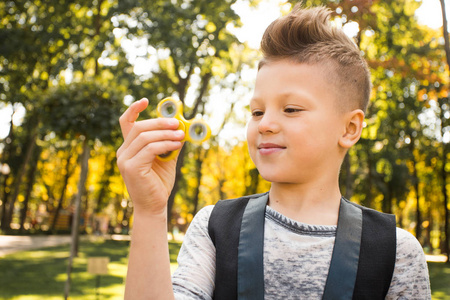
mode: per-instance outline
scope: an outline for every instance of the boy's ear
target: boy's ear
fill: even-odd
[[[365,116],[363,110],[357,109],[346,114],[345,121],[345,129],[343,134],[339,140],[339,145],[344,148],[347,149],[351,148],[360,138],[363,127],[363,122]]]

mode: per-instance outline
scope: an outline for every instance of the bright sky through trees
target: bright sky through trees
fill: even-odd
[[[265,29],[273,20],[280,16],[282,11],[288,11],[290,8],[290,4],[286,4],[280,7],[280,3],[285,2],[281,0],[262,0],[258,7],[250,7],[246,1],[240,0],[233,7],[240,16],[244,27],[238,29],[234,28],[227,28],[235,34],[241,42],[247,41],[251,47],[257,49],[259,45],[260,40]],[[439,0],[423,0],[422,4],[416,13],[419,23],[426,25],[432,28],[436,29],[442,26],[442,18]],[[0,102],[0,139],[4,138],[8,135],[10,119],[12,112],[12,107],[4,104]],[[20,125],[22,119],[25,111],[22,106],[18,106],[14,115],[13,121],[15,125]],[[353,36],[357,33],[358,28],[356,23],[348,23],[344,29],[349,36]],[[139,74],[143,69],[148,70],[151,60],[149,61],[136,61],[137,69],[134,71]],[[446,0],[447,15],[450,15],[450,0]]]

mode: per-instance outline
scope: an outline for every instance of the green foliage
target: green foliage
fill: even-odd
[[[0,72],[2,87],[0,96],[2,101],[23,102],[33,102],[33,94],[48,87],[51,81],[57,79],[60,72],[67,68],[74,50],[80,42],[82,34],[74,28],[83,28],[83,25],[74,13],[70,2],[41,2],[22,0],[24,1],[5,1],[0,4],[0,17],[2,21],[0,27],[0,38],[2,42],[0,46],[0,58],[2,65]]]
[[[202,82],[196,89],[197,103],[203,101],[203,97],[208,89],[209,80],[215,72],[215,65],[229,61],[228,54],[231,45],[237,42],[236,38],[227,31],[227,25],[239,26],[239,18],[230,6],[236,1],[139,1],[121,1],[118,9],[128,12],[115,16],[113,20],[120,28],[124,28],[128,39],[138,38],[150,47],[142,52],[141,57],[156,59],[156,67],[152,69],[149,78],[142,76],[138,79],[139,87],[134,89],[134,96],[139,98],[144,96],[149,97],[152,105],[156,106],[156,102],[167,96],[175,94],[184,102],[193,77],[199,77]]]
[[[55,132],[63,138],[75,138],[81,134],[90,139],[98,139],[102,141],[112,143],[114,137],[113,133],[118,133],[118,120],[124,109],[121,93],[114,90],[103,85],[91,83],[74,83],[68,86],[61,86],[58,88],[50,91],[43,104],[42,111],[42,116],[48,125],[50,130]]]

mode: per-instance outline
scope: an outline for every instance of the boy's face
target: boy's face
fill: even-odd
[[[309,65],[295,63],[285,60],[264,64],[258,73],[255,86],[254,95],[250,103],[252,115],[248,125],[247,138],[250,155],[263,178],[274,183],[304,183],[316,180],[320,180],[329,175],[336,176],[339,171],[343,153],[338,143],[339,139],[345,132],[344,114],[337,109],[336,97],[333,90],[333,86],[327,81],[324,72],[324,68],[319,65]]]

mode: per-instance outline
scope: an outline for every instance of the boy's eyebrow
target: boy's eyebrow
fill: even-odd
[[[308,103],[314,103],[314,102],[310,95],[307,93],[296,91],[286,91],[284,92],[280,92],[277,97],[281,99],[294,98],[300,100],[305,101]]]
[[[254,97],[250,98],[249,104],[251,108],[252,105],[259,104],[262,100],[258,97],[253,96]]]

